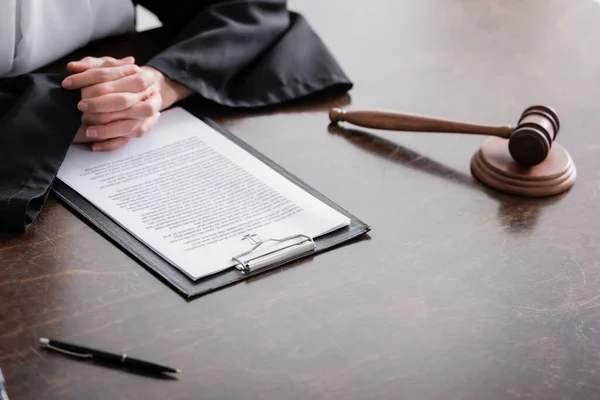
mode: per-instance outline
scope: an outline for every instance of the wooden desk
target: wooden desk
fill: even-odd
[[[290,3],[308,17],[357,84],[349,99],[323,99],[254,114],[212,113],[226,127],[373,226],[370,238],[188,303],[51,199],[33,228],[25,235],[0,235],[0,364],[7,378],[10,399],[381,399],[597,399],[600,388],[600,193],[599,155],[600,5],[590,0],[479,1],[375,0],[368,2],[305,0]],[[327,109],[349,101],[354,108],[384,108],[492,124],[513,123],[525,106],[537,103],[553,105],[561,115],[562,128],[559,139],[574,158],[580,176],[572,190],[563,196],[538,201],[501,195],[479,185],[469,173],[469,160],[484,138],[460,135],[377,132],[364,133],[328,131]],[[179,381],[162,381],[83,363],[39,350],[38,337],[48,336],[144,356],[184,369]]]

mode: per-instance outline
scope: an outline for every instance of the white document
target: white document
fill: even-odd
[[[108,152],[93,152],[83,145],[71,145],[57,177],[85,198],[121,226],[190,277],[196,279],[227,269],[235,264],[231,257],[251,249],[252,245],[248,240],[242,240],[245,235],[255,235],[262,240],[303,234],[314,238],[348,225],[348,218],[297,186],[211,127],[181,108],[175,108],[162,113],[156,127],[142,138],[133,140],[121,149]]]

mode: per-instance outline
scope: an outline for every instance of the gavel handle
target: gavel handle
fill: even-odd
[[[503,138],[508,139],[513,132],[514,128],[510,126],[492,126],[480,125],[413,115],[382,111],[368,110],[359,111],[355,110],[349,111],[338,108],[332,108],[329,114],[331,122],[345,121],[360,126],[377,129],[407,131],[458,133],[476,134],[496,136]]]

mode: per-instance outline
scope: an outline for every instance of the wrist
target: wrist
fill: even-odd
[[[141,69],[146,70],[154,75],[158,85],[162,101],[161,111],[167,108],[191,95],[194,92],[188,88],[173,81],[156,69],[148,66],[142,66]]]

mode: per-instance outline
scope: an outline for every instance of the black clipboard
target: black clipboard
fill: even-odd
[[[292,238],[272,238],[277,240],[299,239],[292,244],[288,245],[276,254],[268,253],[269,263],[257,261],[251,257],[242,259],[242,255],[231,254],[237,265],[221,272],[196,280],[191,279],[181,271],[119,225],[82,196],[57,178],[51,190],[58,200],[85,222],[90,225],[152,273],[160,278],[169,286],[186,299],[193,299],[260,274],[296,260],[323,252],[350,241],[370,231],[369,226],[257,150],[211,119],[201,115],[192,108],[181,107],[257,158],[278,173],[323,202],[346,216],[350,219],[350,225],[314,239],[302,235]],[[256,242],[254,248],[259,247],[263,242]]]

